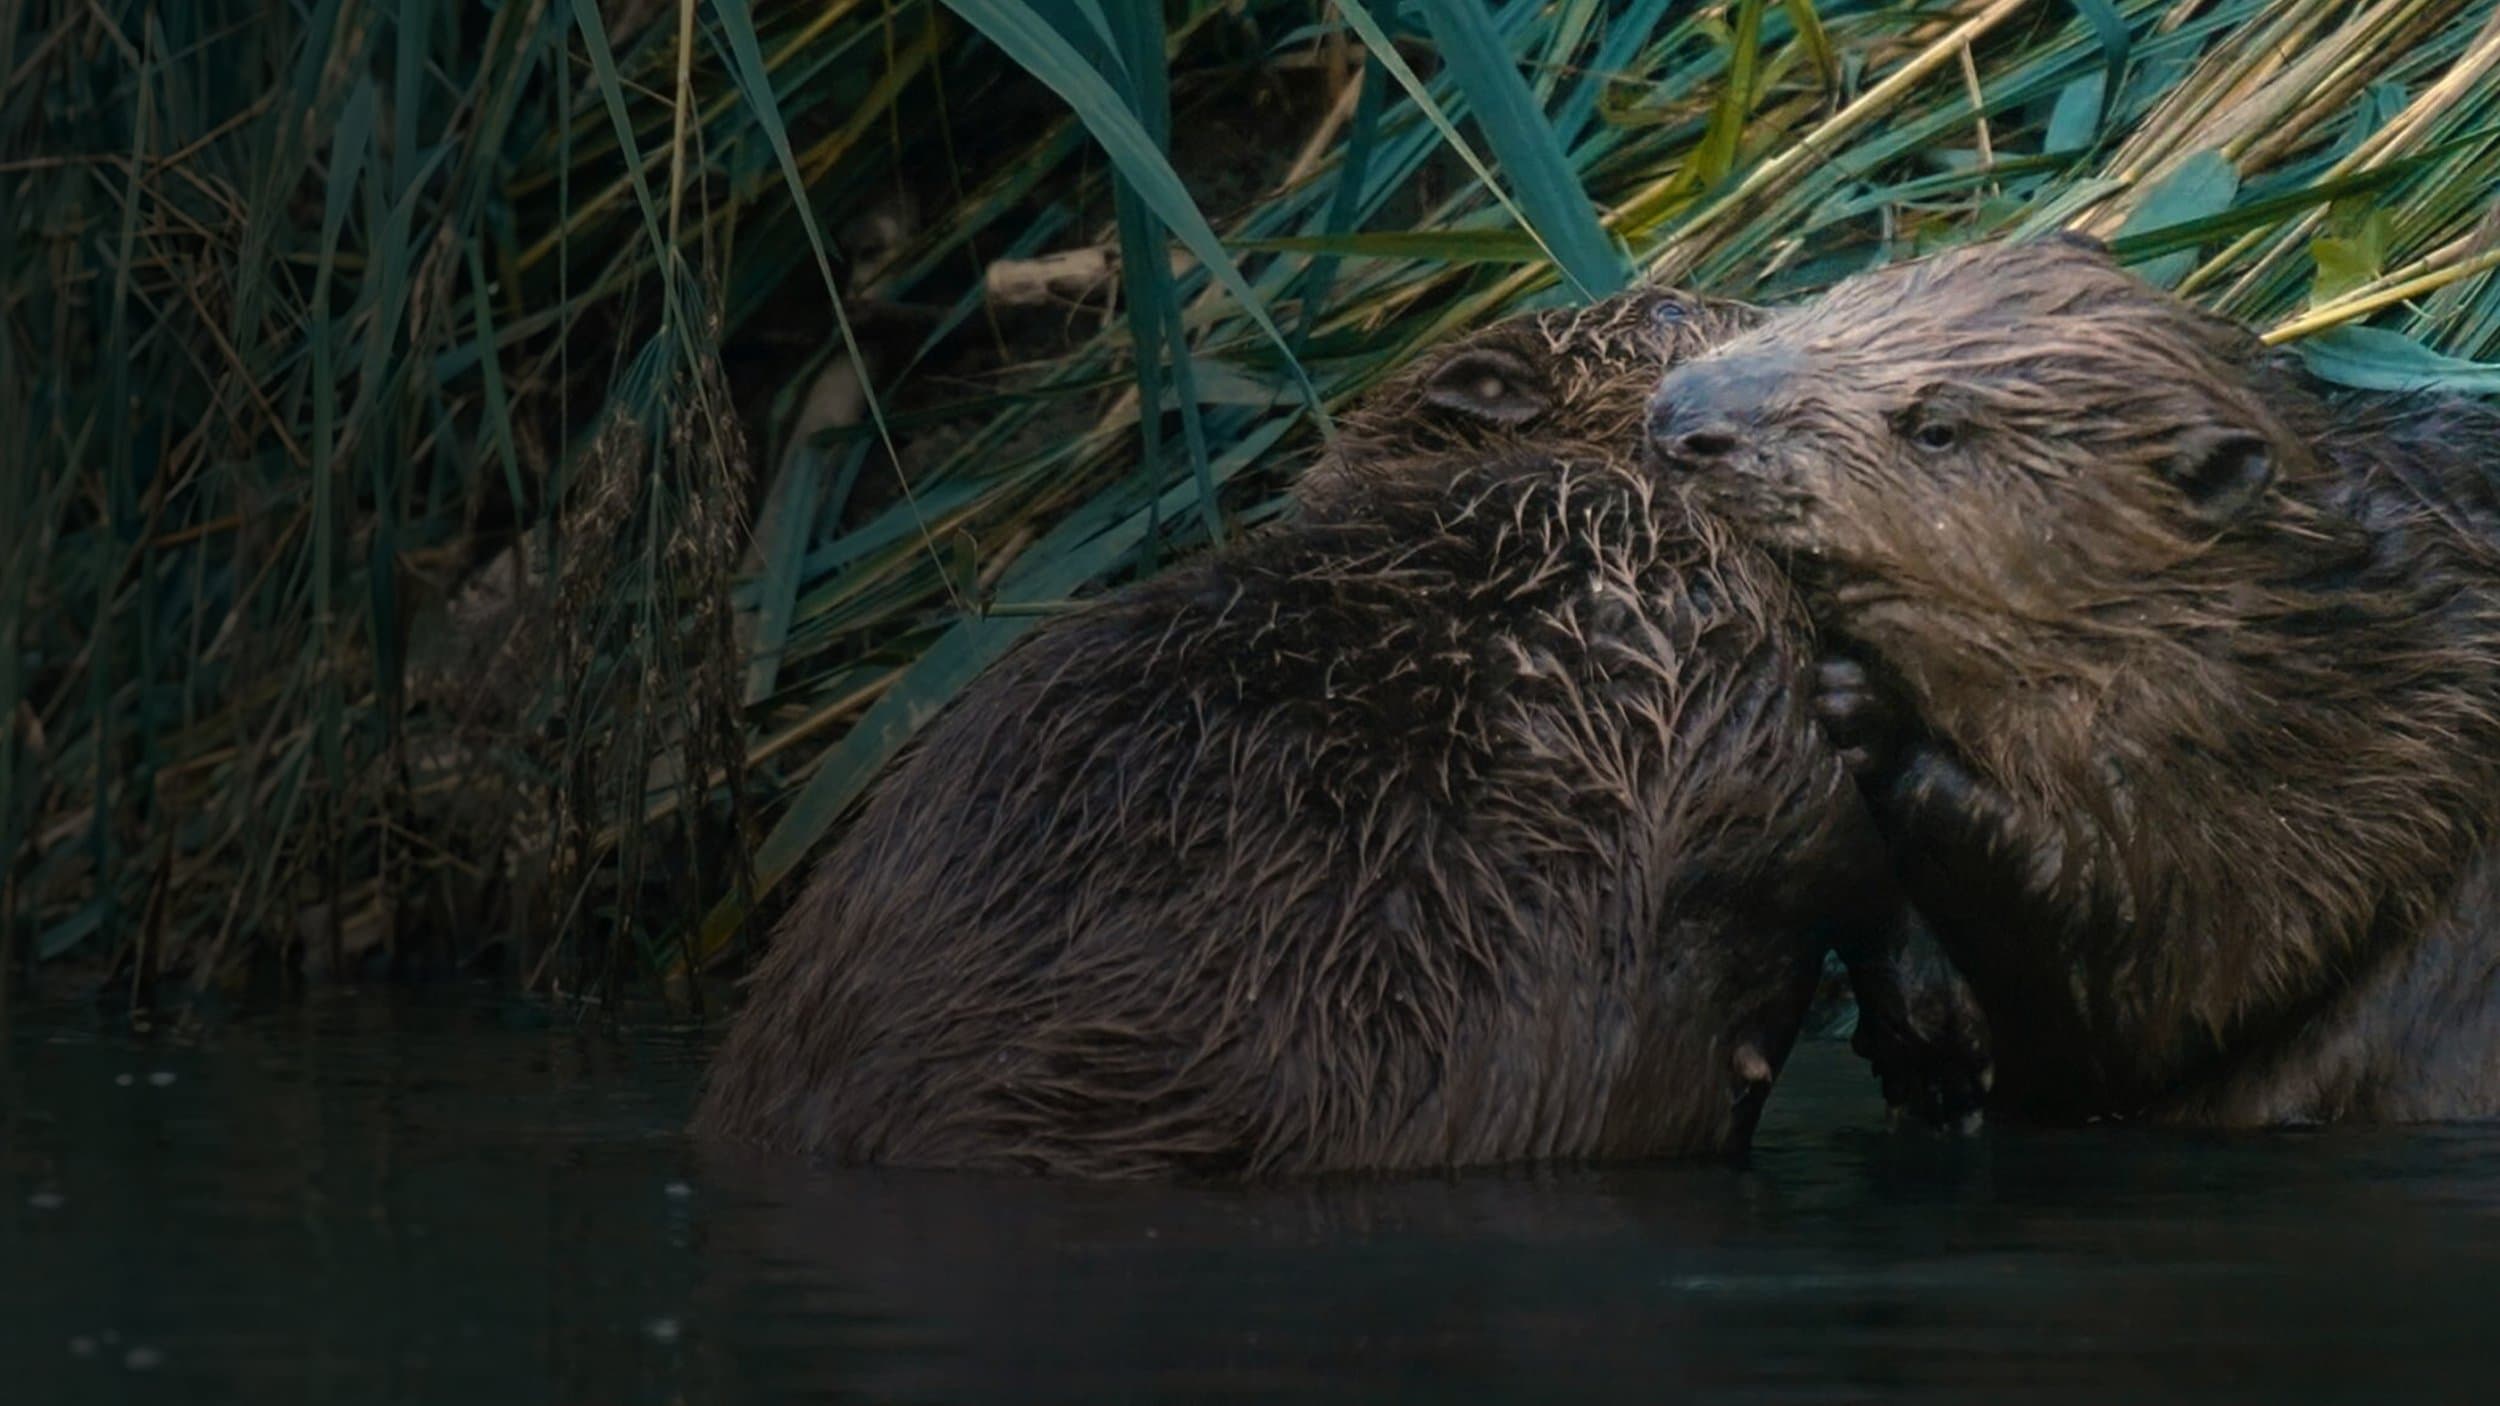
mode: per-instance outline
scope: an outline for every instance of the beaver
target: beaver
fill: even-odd
[[[2337,390],[2248,332],[2130,276],[2093,240],[1971,247],[1850,279],[1663,376],[1648,421],[1656,459],[1784,564],[1832,646],[1818,708],[1861,776],[1908,892],[1974,989],[1995,1047],[1993,1110],[2058,1121],[2129,1117],[2219,1125],[2489,1118],[2500,1110],[2500,410],[2463,397]]]
[[[1748,313],[1647,290],[1498,325],[1407,370],[1344,419],[1338,452],[1303,479],[1298,514],[1049,623],[977,679],[896,760],[780,926],[706,1084],[697,1132],[850,1161],[1103,1177],[1243,1178],[1539,1160],[1716,1153],[1741,1147],[1796,1033],[1828,945],[1849,952],[1889,1087],[1962,1088],[1978,1063],[1960,1044],[1919,1040],[1909,929],[1870,818],[1812,719],[1802,613],[1779,574],[1637,464],[1642,397],[1662,366]]]

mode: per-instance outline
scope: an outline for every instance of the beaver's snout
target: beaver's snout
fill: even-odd
[[[1765,352],[1710,357],[1684,363],[1666,374],[1648,402],[1646,426],[1650,450],[1663,461],[1680,467],[1700,468],[1730,457],[1757,434],[1762,409],[1795,372],[1794,358],[1783,353]]]

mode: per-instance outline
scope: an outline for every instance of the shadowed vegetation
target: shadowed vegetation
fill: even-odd
[[[1050,611],[1267,518],[1334,407],[1422,344],[1520,305],[1598,293],[1644,273],[1755,299],[1793,298],[1865,266],[1955,241],[2068,224],[2107,236],[2145,273],[2298,344],[2322,372],[2354,384],[2500,391],[2500,4],[2492,0],[1937,0],[1923,4],[1633,0],[1385,1],[629,0],[29,0],[0,32],[0,963],[152,979],[501,965],[532,985],[594,989],[727,958],[884,760],[962,683]]]

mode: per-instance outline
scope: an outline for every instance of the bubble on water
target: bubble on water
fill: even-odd
[[[681,1326],[677,1319],[663,1316],[654,1318],[645,1324],[645,1332],[653,1341],[664,1344],[676,1342],[681,1333]]]
[[[693,1194],[693,1188],[687,1183],[683,1181],[670,1181],[664,1188],[664,1194],[669,1198],[675,1200],[689,1199]]]
[[[40,1211],[51,1211],[61,1209],[67,1200],[61,1192],[54,1190],[43,1190],[32,1193],[27,1200],[31,1208]]]
[[[84,1334],[69,1338],[68,1347],[72,1355],[82,1358],[92,1357],[97,1349],[97,1341],[93,1338]]]
[[[148,1082],[151,1086],[161,1088],[169,1086],[176,1081],[176,1076],[172,1071],[158,1070],[150,1073],[147,1077]]]
[[[124,1356],[124,1363],[127,1369],[133,1371],[144,1371],[153,1369],[163,1363],[163,1354],[158,1348],[142,1345],[137,1345],[130,1348]]]
[[[115,1084],[120,1087],[132,1087],[135,1083],[135,1076],[129,1073],[123,1073],[115,1076]]]

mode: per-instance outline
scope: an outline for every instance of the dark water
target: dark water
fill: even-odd
[[[1992,1131],[1960,1144],[1886,1130],[1858,1068],[1838,1045],[1808,1046],[1781,1085],[1748,1168],[1659,1168],[1231,1193],[1068,1187],[927,1175],[819,1173],[702,1155],[678,1135],[705,1042],[690,1030],[615,1036],[485,1001],[362,997],[231,1024],[200,1040],[132,1037],[82,1012],[14,1014],[0,1055],[0,1402],[471,1402],[1496,1400],[2488,1400],[2500,1381],[2500,1132],[2457,1129],[2240,1136]]]

